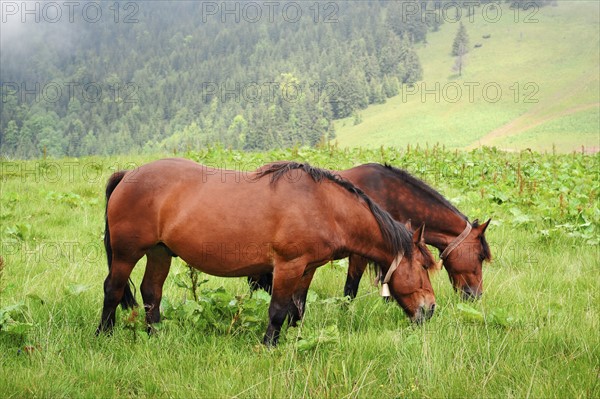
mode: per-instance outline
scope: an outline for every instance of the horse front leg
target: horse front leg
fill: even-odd
[[[344,296],[350,296],[351,300],[355,298],[358,292],[359,284],[362,276],[366,268],[368,261],[367,259],[358,255],[351,254],[349,258],[349,265],[348,270],[347,277],[344,289]]]
[[[285,320],[290,313],[292,304],[292,298],[302,277],[306,264],[298,260],[290,262],[283,262],[275,265],[273,275],[273,283],[271,300],[269,308],[269,324],[262,342],[267,346],[276,346],[278,342],[281,328]]]

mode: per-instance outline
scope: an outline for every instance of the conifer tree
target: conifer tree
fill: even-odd
[[[453,43],[452,51],[452,55],[455,56],[463,55],[468,52],[469,42],[468,34],[464,25],[461,21],[459,27]]]

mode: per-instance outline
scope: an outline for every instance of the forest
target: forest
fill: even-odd
[[[3,155],[16,157],[104,155],[164,149],[177,151],[218,142],[227,147],[250,150],[299,145],[313,146],[334,137],[331,120],[349,116],[356,110],[398,94],[400,86],[421,79],[421,65],[413,49],[414,42],[425,41],[427,30],[435,29],[436,21],[423,20],[415,13],[404,19],[401,3],[371,1],[367,2],[278,3],[269,10],[260,3],[248,2],[221,3],[211,2],[135,2],[95,3],[96,11],[89,7],[63,14],[55,23],[59,11],[38,4],[18,19],[17,11],[6,9],[2,49],[2,104],[0,132],[0,149]]]

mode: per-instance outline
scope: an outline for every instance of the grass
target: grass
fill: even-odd
[[[598,76],[600,7],[597,1],[578,1],[574,2],[559,2],[557,7],[543,7],[533,16],[535,23],[524,23],[531,11],[521,12],[516,23],[514,11],[508,8],[508,4],[501,4],[502,16],[497,23],[487,22],[478,8],[471,22],[463,16],[472,47],[476,42],[483,45],[479,48],[470,48],[462,78],[450,72],[454,61],[449,54],[458,24],[447,22],[438,31],[428,34],[428,43],[418,49],[424,72],[424,80],[383,104],[371,106],[359,112],[363,122],[355,126],[352,117],[337,121],[335,126],[338,144],[345,147],[366,147],[375,148],[381,145],[404,147],[408,144],[442,143],[451,148],[475,148],[481,145],[496,145],[502,148],[517,149],[531,148],[540,151],[551,149],[553,142],[561,152],[568,152],[582,147],[598,147],[600,119],[600,85]],[[501,94],[497,95],[494,87],[501,87]],[[564,129],[568,130],[568,135],[560,134]]]
[[[558,148],[562,151],[574,149],[575,143],[580,143],[584,148],[587,146],[589,151],[596,152],[600,150],[600,136],[597,125],[595,128],[594,123],[600,120],[600,112],[597,108],[582,111],[572,115],[568,115],[555,119],[544,124],[533,128],[514,136],[506,136],[493,142],[500,147],[505,148],[531,148],[540,151],[551,151],[553,147]],[[581,129],[573,129],[579,122],[583,122]]]
[[[495,260],[484,267],[485,294],[479,303],[463,303],[451,288],[445,270],[432,277],[438,305],[435,316],[422,327],[411,325],[396,305],[383,303],[365,276],[356,301],[330,300],[341,295],[346,271],[344,260],[321,268],[316,274],[303,326],[285,330],[280,347],[269,351],[259,344],[267,324],[265,306],[257,313],[261,319],[256,327],[237,327],[228,333],[212,328],[200,328],[188,320],[166,320],[158,334],[149,338],[144,333],[127,327],[127,314],[119,312],[117,329],[112,337],[94,337],[102,302],[102,282],[107,272],[102,244],[104,182],[112,170],[143,163],[157,157],[146,156],[1,162],[0,237],[4,267],[0,281],[0,308],[23,301],[23,311],[14,318],[34,324],[24,336],[0,332],[0,397],[333,397],[560,397],[589,398],[600,396],[600,309],[598,243],[585,243],[597,233],[585,237],[562,225],[578,225],[597,231],[599,212],[597,208],[598,178],[588,172],[599,168],[600,156],[568,155],[512,154],[488,150],[465,153],[430,149],[413,150],[316,150],[302,149],[251,154],[215,149],[186,155],[207,164],[227,166],[252,165],[274,159],[299,159],[340,168],[371,161],[403,165],[432,183],[470,217],[494,217],[487,234]],[[176,259],[163,291],[171,303],[182,303],[191,294],[177,285],[176,277],[187,270],[181,261]],[[245,280],[207,277],[210,290],[223,286],[231,296],[249,297]],[[452,164],[441,178],[425,166],[433,158]],[[298,338],[328,337],[312,349],[304,350],[298,343]],[[520,187],[514,177],[522,173],[537,181],[537,186]],[[139,287],[144,267],[140,263],[134,271],[133,280]],[[558,195],[545,195],[560,186],[568,199],[558,201]],[[498,178],[492,187],[491,177],[482,178],[485,168]],[[494,321],[493,312],[508,315],[503,322]],[[553,171],[556,178],[545,177],[545,170]],[[528,217],[514,217],[517,208]],[[453,175],[462,170],[472,177]],[[480,319],[469,309],[486,318]]]

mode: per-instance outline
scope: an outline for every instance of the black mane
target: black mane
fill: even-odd
[[[375,203],[360,189],[347,180],[328,170],[313,167],[307,163],[287,162],[276,162],[261,167],[257,172],[256,178],[259,179],[267,175],[271,176],[271,184],[275,183],[285,175],[291,171],[296,170],[301,170],[310,176],[314,181],[318,183],[325,179],[330,181],[340,186],[366,203],[377,222],[384,239],[390,246],[393,254],[403,252],[405,257],[412,258],[412,237],[406,228],[401,224],[396,222],[387,212],[382,209]]]
[[[488,243],[487,242],[484,234],[483,234],[479,236],[479,237],[482,247],[482,255],[483,260],[491,261],[492,257],[491,255],[491,251]],[[481,224],[476,220],[475,220],[472,225],[473,228],[477,228]]]

